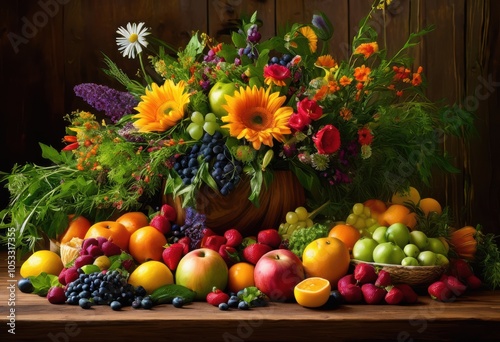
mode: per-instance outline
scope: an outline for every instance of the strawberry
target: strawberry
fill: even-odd
[[[282,239],[281,235],[279,234],[278,230],[270,228],[271,229],[266,229],[259,232],[257,236],[257,242],[259,243],[268,245],[274,249],[278,248],[280,246]]]
[[[361,289],[358,285],[352,284],[346,284],[345,286],[339,287],[339,291],[346,303],[358,303],[362,301],[363,299],[363,293]]]
[[[64,272],[65,280],[64,280],[66,284],[69,284],[74,281],[79,277],[79,273],[78,272],[77,267],[73,266],[69,268]]]
[[[177,219],[177,213],[174,207],[171,206],[167,204],[163,204],[160,210],[160,214],[168,219],[169,222],[175,222]]]
[[[443,281],[437,281],[428,286],[428,292],[432,299],[437,300],[437,301],[448,302],[452,300],[453,296],[452,292],[451,291]]]
[[[216,233],[211,229],[207,227],[206,227],[204,228],[203,228],[202,232],[202,236],[204,237],[213,236],[211,235],[216,235]]]
[[[207,294],[206,299],[207,303],[208,303],[214,306],[219,306],[219,304],[223,303],[227,303],[229,299],[230,298],[228,294],[214,287],[212,291]]]
[[[155,228],[163,234],[168,234],[171,230],[171,224],[167,217],[159,214],[153,217],[150,222],[149,225]]]
[[[338,280],[337,284],[337,288],[339,291],[343,288],[345,288],[350,284],[356,284],[356,279],[355,279],[353,274],[347,274]]]
[[[466,278],[466,283],[468,288],[472,290],[476,290],[482,287],[482,281],[475,275],[473,274]]]
[[[467,288],[465,284],[464,284],[454,276],[448,276],[444,282],[451,291],[456,297],[460,296],[465,292]]]
[[[222,257],[228,266],[229,266],[240,261],[240,258],[237,250],[233,247],[226,244],[222,244],[218,252]]]
[[[255,243],[248,246],[243,249],[243,257],[250,263],[254,265],[257,263],[257,262],[263,255],[272,250],[272,249],[273,248],[268,245],[259,243]]]
[[[368,304],[381,304],[384,299],[386,295],[387,291],[383,288],[378,287],[371,283],[366,283],[361,286],[362,295],[363,294],[364,301]]]
[[[226,239],[226,245],[230,247],[235,247],[239,246],[242,243],[243,237],[242,235],[237,229],[233,228],[224,232],[224,236]]]
[[[177,266],[184,254],[184,245],[180,243],[175,243],[168,246],[163,250],[162,255],[163,262],[167,265],[170,270],[173,271],[177,268]]]
[[[460,280],[464,280],[468,278],[469,276],[473,275],[473,272],[468,262],[462,259],[454,259],[450,260],[450,269],[449,274],[454,276],[458,279]]]
[[[395,287],[402,291],[403,295],[403,302],[409,304],[413,304],[417,302],[418,300],[418,295],[410,285],[402,283],[403,284],[396,284]]]
[[[376,278],[375,285],[379,287],[384,287],[392,285],[392,279],[390,273],[386,271],[382,270],[381,269],[378,273],[377,280]]]
[[[188,237],[186,236],[181,238],[176,242],[182,244],[184,248],[183,253],[184,255],[188,253],[190,251],[191,239]]]
[[[218,252],[221,246],[226,243],[226,239],[224,236],[218,235],[213,235],[205,237],[202,240],[201,247],[204,248],[208,248]]]
[[[377,279],[377,274],[373,265],[368,264],[364,263],[360,263],[355,266],[353,274],[354,274],[354,277],[360,285],[368,283],[374,283]]]
[[[392,287],[387,293],[385,296],[385,302],[388,304],[393,305],[397,305],[403,302],[404,296],[403,291],[396,287]]]

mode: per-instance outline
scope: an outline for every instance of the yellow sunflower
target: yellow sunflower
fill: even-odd
[[[162,86],[158,86],[156,83],[152,83],[151,90],[146,89],[146,94],[141,97],[141,101],[135,109],[139,112],[132,117],[139,120],[134,122],[134,126],[141,132],[163,132],[172,127],[184,117],[184,110],[189,100],[189,93],[184,93],[185,85],[184,80],[176,84],[171,80],[167,80]]]
[[[284,142],[284,135],[291,133],[288,123],[290,117],[293,113],[293,108],[281,105],[286,101],[286,96],[279,96],[279,92],[270,93],[270,88],[267,89],[248,86],[235,92],[233,96],[225,96],[227,104],[223,106],[229,113],[221,119],[227,123],[223,128],[228,128],[230,135],[239,139],[243,138],[252,143],[254,149],[259,150],[262,144],[273,147],[273,138],[280,142]]]

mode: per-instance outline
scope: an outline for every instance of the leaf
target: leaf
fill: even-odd
[[[242,48],[246,47],[246,39],[243,35],[236,32],[233,32],[232,35],[232,40],[234,45],[238,48]]]
[[[259,207],[259,198],[262,186],[263,180],[263,173],[260,167],[257,166],[252,169],[253,174],[250,180],[251,193],[249,197],[247,198],[255,205],[253,206]]]
[[[37,276],[29,276],[28,278],[32,284],[34,289],[32,293],[42,296],[47,296],[48,290],[52,287],[56,287],[56,286],[60,287],[62,286],[59,282],[57,276],[49,274],[43,272]]]
[[[57,164],[63,162],[63,159],[58,151],[52,147],[44,144],[43,143],[39,143],[40,146],[42,150],[42,157],[51,161]]]

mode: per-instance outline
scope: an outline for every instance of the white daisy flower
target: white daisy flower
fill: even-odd
[[[142,52],[142,46],[146,47],[148,43],[145,38],[151,32],[147,32],[147,28],[143,28],[144,24],[143,22],[138,24],[134,23],[135,24],[128,23],[126,29],[120,26],[116,32],[122,36],[115,39],[119,47],[119,51],[122,52],[124,57],[135,58],[136,51],[138,54]]]

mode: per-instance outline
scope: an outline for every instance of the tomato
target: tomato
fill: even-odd
[[[236,89],[236,85],[233,83],[227,83],[220,81],[214,84],[210,91],[208,96],[211,109],[211,111],[219,117],[227,115],[227,112],[222,106],[226,104],[226,100],[224,96],[228,95],[232,96]]]

